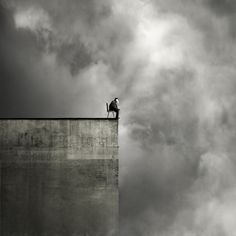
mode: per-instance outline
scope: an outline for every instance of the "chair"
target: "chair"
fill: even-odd
[[[106,106],[107,114],[107,118],[109,118],[109,113],[112,112],[113,118],[115,117],[114,112],[115,111],[110,111],[109,109],[109,105],[106,101]]]

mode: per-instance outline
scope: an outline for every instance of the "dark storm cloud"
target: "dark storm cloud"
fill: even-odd
[[[89,54],[87,49],[86,49],[84,45],[79,42],[76,44],[64,44],[60,46],[61,47],[57,49],[57,57],[59,65],[61,63],[67,65],[69,65],[70,69],[72,75],[76,75],[80,70],[85,68],[90,65],[90,64],[92,61],[92,59]]]
[[[101,50],[93,47],[86,38],[93,39],[94,35],[87,35],[87,29],[95,27],[98,22],[109,15],[109,8],[93,1],[71,1],[71,4],[67,4],[63,1],[59,2],[37,1],[10,1],[6,3],[1,2],[1,22],[2,26],[1,39],[1,58],[3,59],[1,69],[1,116],[66,116],[73,116],[73,113],[81,112],[81,115],[86,114],[87,108],[87,104],[93,103],[103,107],[103,101],[96,100],[95,95],[101,92],[99,89],[94,93],[93,88],[88,86],[91,83],[100,83],[98,82],[92,82],[96,73],[103,72],[102,65],[106,71],[106,67],[103,62],[99,64],[93,50]],[[72,111],[71,106],[77,106],[77,111]],[[94,116],[92,110],[87,113]],[[77,97],[76,105],[73,99]],[[91,77],[88,80],[86,73]],[[97,45],[101,47],[105,45]]]
[[[236,95],[235,64],[236,62],[232,20],[235,14],[232,1],[190,1],[186,0],[120,1],[62,1],[10,0],[5,7],[1,7],[1,33],[0,37],[1,63],[1,116],[93,116],[104,115],[104,100],[118,95],[121,100],[120,141],[120,192],[121,236],[150,236],[159,235],[164,236],[231,235],[235,230],[233,222],[236,206],[234,200],[236,190],[235,181],[235,153]]]
[[[229,26],[229,33],[231,37],[235,40],[236,34],[235,19],[236,21],[236,2],[232,0],[209,0],[205,2],[205,3],[212,12],[219,17],[224,17],[227,19]]]
[[[229,16],[229,14],[235,14],[236,6],[236,5],[235,1],[231,0],[207,0],[206,3],[214,12],[220,15],[224,15]]]
[[[30,109],[34,114],[37,105],[46,99],[45,96],[40,96],[41,101],[36,101],[36,96],[35,92],[45,94],[46,92],[42,86],[37,87],[37,91],[35,88],[34,81],[35,78],[31,77],[30,72],[31,68],[27,66],[32,64],[32,60],[36,64],[35,57],[40,54],[36,47],[35,36],[29,32],[23,30],[19,32],[16,32],[12,15],[12,11],[7,9],[2,5],[0,5],[1,9],[1,37],[0,45],[1,55],[1,113],[3,116],[9,114],[17,114],[21,115],[24,110]],[[31,105],[35,102],[35,107]]]

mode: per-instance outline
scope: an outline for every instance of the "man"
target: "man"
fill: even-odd
[[[120,111],[119,106],[119,102],[118,98],[116,98],[110,103],[109,107],[109,111],[113,111],[116,112],[116,119],[120,118],[119,117],[119,109]]]

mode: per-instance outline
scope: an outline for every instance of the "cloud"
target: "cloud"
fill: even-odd
[[[235,187],[235,133],[236,113],[234,108],[236,103],[235,89],[236,61],[232,22],[234,11],[227,12],[229,2],[156,0],[144,1],[91,1],[41,1],[27,0],[19,1],[11,0],[8,7],[2,7],[0,12],[2,33],[0,37],[1,58],[4,58],[1,68],[1,116],[105,116],[105,101],[118,96],[121,102],[120,139],[120,215],[121,235],[127,236],[186,235],[190,236],[229,235],[235,231],[233,223]],[[217,7],[222,8],[220,12],[216,11]]]
[[[68,27],[62,23],[62,28],[55,26],[55,18],[48,15],[49,10],[44,10],[44,6],[34,5],[34,1],[30,3],[26,1],[25,4],[11,2],[9,9],[2,6],[3,22],[5,30],[1,36],[1,54],[4,59],[2,70],[1,84],[3,89],[2,96],[1,116],[65,116],[63,115],[72,116],[79,111],[85,116],[94,116],[96,107],[104,107],[103,100],[96,99],[96,94],[101,92],[98,84],[106,83],[108,76],[106,75],[107,67],[104,62],[91,58],[89,50],[83,42],[80,35],[75,34],[70,40],[71,35],[64,37],[64,30]],[[32,12],[34,8],[34,22],[29,25],[21,25],[21,27],[16,27],[16,19],[18,15],[24,16]],[[92,109],[88,109],[91,103],[98,104]],[[104,114],[105,110],[98,108],[99,114]],[[99,73],[103,80],[98,80],[98,74],[95,73]],[[97,92],[94,92],[94,86],[97,87]],[[45,34],[46,27],[49,32]],[[60,16],[58,22],[63,19]],[[17,100],[18,106],[14,105]],[[71,48],[71,50],[66,50],[66,48]],[[88,70],[83,70],[86,66]],[[90,76],[88,79],[85,75]]]
[[[189,190],[184,199],[186,203],[183,208],[177,215],[174,223],[166,235],[230,235],[234,235],[235,230],[235,226],[233,223],[234,213],[236,206],[234,202],[235,193],[235,183],[234,185],[235,174],[234,169],[235,165],[228,157],[223,154],[217,153],[207,153],[201,156],[198,172],[198,177]]]
[[[231,0],[208,0],[204,2],[217,14],[221,15],[225,15],[227,16],[231,14],[235,14],[236,6],[235,1]]]
[[[14,15],[14,19],[16,27],[17,28],[24,28],[29,29],[33,31],[36,31],[42,29],[50,30],[51,29],[51,25],[49,16],[44,10],[39,8],[39,9],[32,7],[31,7],[27,9],[17,9],[16,13]]]

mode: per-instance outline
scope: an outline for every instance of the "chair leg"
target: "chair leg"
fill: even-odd
[[[109,112],[107,112],[107,118],[109,118]]]

